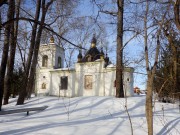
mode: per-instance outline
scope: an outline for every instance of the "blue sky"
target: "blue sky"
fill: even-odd
[[[138,86],[139,88],[143,90],[146,89],[146,84],[145,86],[146,79],[146,75],[140,74],[136,72],[145,73],[146,73],[145,68],[142,66],[136,64],[134,60],[133,62],[133,59],[139,59],[141,55],[142,56],[143,56],[142,51],[143,53],[143,44],[142,46],[143,41],[132,40],[125,48],[124,51],[124,56],[125,54],[127,58],[131,59],[130,66],[135,68],[134,79],[134,86]],[[80,15],[85,16],[96,16],[98,11],[97,7],[89,3],[89,0],[84,0],[86,1],[82,1],[79,7]],[[113,47],[116,46],[116,30],[115,25],[112,25],[106,24],[107,32],[108,37],[106,37],[109,43],[109,45]],[[113,52],[109,54],[109,56],[112,62],[115,63],[116,61],[116,51],[115,48]],[[111,18],[106,15],[104,15],[100,14],[100,17],[101,21],[107,21],[105,22],[112,21],[107,19]],[[125,34],[124,37],[124,43],[130,39],[133,35]],[[138,66],[138,68],[136,67]]]

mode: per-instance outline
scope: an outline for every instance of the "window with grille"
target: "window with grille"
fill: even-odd
[[[61,90],[67,90],[68,86],[68,77],[66,76],[62,76],[60,82],[61,80],[61,88],[60,86]]]

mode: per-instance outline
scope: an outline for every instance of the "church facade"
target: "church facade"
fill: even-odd
[[[36,77],[35,90],[37,94],[49,95],[67,97],[90,96],[115,96],[116,92],[116,67],[109,63],[109,58],[103,54],[103,50],[99,51],[96,46],[96,39],[97,38],[93,37],[91,43],[91,47],[83,57],[80,50],[77,58],[77,62],[74,68],[64,68],[64,64],[65,56],[64,49],[60,46],[56,45],[52,37],[49,44],[42,44],[40,47],[38,59],[38,65],[36,71]],[[134,69],[130,67],[126,67],[123,72],[123,76],[125,95],[128,96],[133,96],[134,91],[133,90],[133,75]]]

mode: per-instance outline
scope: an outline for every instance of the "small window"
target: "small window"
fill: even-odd
[[[91,75],[85,75],[85,79],[84,77],[85,81],[84,79],[84,85],[85,89],[92,89],[93,85],[93,76]]]
[[[46,89],[46,84],[44,83],[43,82],[41,88],[44,89]]]
[[[48,65],[48,56],[46,55],[44,55],[42,61],[42,67],[47,67]]]
[[[61,68],[61,57],[58,57],[58,68]]]
[[[131,79],[127,78],[127,82],[130,82],[130,80]]]
[[[68,77],[66,76],[62,76],[61,79],[61,87],[60,88],[64,90],[67,90],[68,86]]]

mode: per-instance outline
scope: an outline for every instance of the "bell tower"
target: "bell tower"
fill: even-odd
[[[43,68],[45,69],[49,68],[47,69],[52,69],[63,68],[64,66],[64,58],[65,60],[64,48],[60,45],[56,45],[54,41],[54,39],[55,38],[51,37],[49,43],[50,44],[43,44],[40,46],[38,60],[38,66],[43,69]]]

